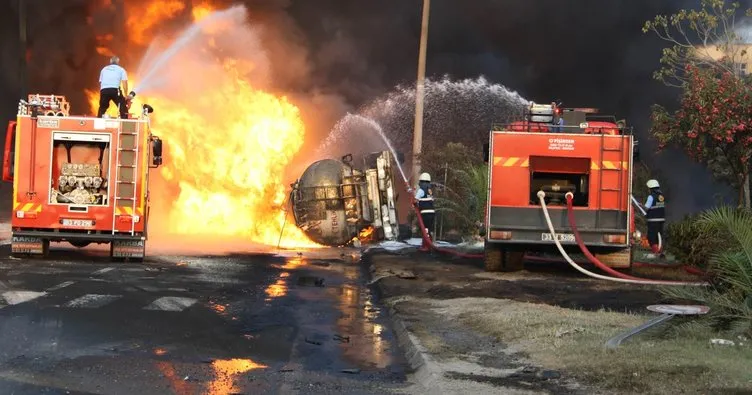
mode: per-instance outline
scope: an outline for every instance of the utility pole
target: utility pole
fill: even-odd
[[[413,144],[413,162],[412,183],[417,182],[421,169],[419,158],[422,148],[423,111],[426,52],[428,31],[430,0],[423,0],[422,24],[419,54],[417,83],[416,90],[416,100]]]
[[[20,99],[26,100],[27,92],[27,29],[27,0],[18,0],[19,24],[19,52],[20,60],[19,65],[20,91],[21,89]]]

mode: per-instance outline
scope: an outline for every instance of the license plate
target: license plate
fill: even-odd
[[[558,233],[560,234],[556,234],[557,238],[560,242],[575,242],[575,238],[573,234],[564,234]],[[542,233],[541,236],[541,240],[544,241],[553,241],[552,235],[549,233]]]
[[[113,241],[113,248],[112,252],[114,257],[123,258],[143,258],[145,252],[144,245],[144,241]]]
[[[89,220],[69,219],[63,219],[62,225],[64,226],[73,227],[92,227],[93,225],[93,220]]]

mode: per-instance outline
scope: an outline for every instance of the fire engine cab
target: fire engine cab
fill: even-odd
[[[142,105],[142,114],[124,119],[113,119],[69,115],[70,105],[64,96],[33,94],[19,102],[16,120],[8,122],[6,137],[3,168],[3,181],[13,182],[12,251],[14,255],[48,255],[50,242],[67,242],[77,247],[83,247],[93,243],[110,243],[110,257],[139,260],[144,259],[149,215],[149,170],[162,164],[162,141],[151,133],[149,118],[154,109],[148,105]]]

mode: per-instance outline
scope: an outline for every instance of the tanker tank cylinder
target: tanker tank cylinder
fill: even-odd
[[[353,173],[351,167],[341,161],[332,159],[326,159],[315,162],[308,167],[297,182],[293,185],[292,204],[297,226],[305,232],[307,236],[317,243],[332,246],[342,246],[350,242],[358,234],[358,226],[363,220],[358,204],[358,190],[365,190],[365,176]]]
[[[77,183],[77,179],[76,177],[71,175],[67,177],[67,184],[72,187],[75,187]]]
[[[85,187],[88,188],[92,188],[93,184],[93,177],[90,177],[88,176],[84,178],[83,182]]]
[[[96,189],[100,189],[102,186],[103,181],[102,177],[94,177],[93,180],[93,187]]]
[[[68,180],[66,176],[59,176],[58,182],[60,190],[66,187],[68,183]]]

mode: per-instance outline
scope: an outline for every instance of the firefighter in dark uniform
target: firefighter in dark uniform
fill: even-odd
[[[435,214],[433,192],[431,186],[431,178],[429,173],[422,173],[419,178],[419,184],[415,196],[422,220],[424,225],[427,229],[429,237],[433,240],[432,230],[433,230]]]
[[[646,184],[650,191],[649,195],[644,206],[647,213],[646,217],[648,234],[647,235],[649,244],[650,244],[652,253],[648,254],[648,258],[656,258],[659,254],[662,255],[662,238],[663,226],[665,222],[665,197],[662,192],[658,181],[654,179],[650,179]]]

